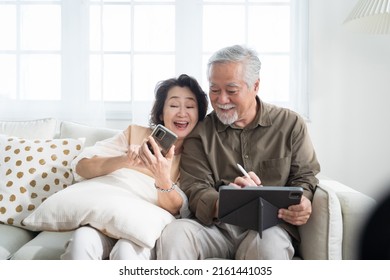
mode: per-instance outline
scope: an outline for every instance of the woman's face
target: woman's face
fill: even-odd
[[[163,114],[162,118],[165,126],[172,131],[177,134],[178,138],[181,139],[185,138],[193,129],[197,123],[199,118],[198,113],[198,105],[195,94],[187,87],[183,87],[175,86],[168,91],[167,97],[164,104],[163,110]]]

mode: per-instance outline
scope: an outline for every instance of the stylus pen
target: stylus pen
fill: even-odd
[[[237,165],[240,170],[243,174],[245,176],[248,178],[250,178],[249,174],[247,172],[241,165],[237,163]]]

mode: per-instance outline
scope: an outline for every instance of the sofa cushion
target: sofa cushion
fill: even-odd
[[[13,260],[58,260],[65,250],[65,246],[72,236],[73,232],[69,231],[70,232],[41,232],[33,239],[20,248],[11,258]]]
[[[12,257],[12,256],[17,250],[36,236],[36,233],[20,228],[8,225],[0,224],[0,260],[6,260]]]
[[[51,139],[55,136],[57,123],[56,119],[52,118],[48,118],[44,119],[41,119],[25,121],[0,121],[0,134],[4,134],[9,135],[21,137],[29,139],[36,139],[38,138]]]
[[[338,260],[342,259],[342,251],[343,221],[340,203],[336,193],[324,187],[320,184],[316,189],[312,203],[312,213],[310,218],[306,224],[299,227],[301,238],[300,252],[303,259],[316,260]]]
[[[68,138],[81,139],[81,138],[85,139],[85,147],[94,145],[98,141],[104,140],[105,139],[110,138],[120,132],[119,130],[97,127],[90,126],[67,121],[62,121],[60,127],[60,131],[59,138]]]
[[[6,224],[12,225],[24,228],[22,220],[43,202],[48,197],[54,193],[67,187],[73,180],[73,175],[70,168],[71,162],[80,152],[82,148],[82,141],[73,139],[52,139],[46,140],[42,139],[34,140],[30,140],[4,135],[0,135],[0,222]]]
[[[66,189],[53,195],[45,201],[29,216],[23,222],[34,230],[57,231],[65,231],[72,230],[84,225],[89,225],[116,239],[122,238],[130,240],[143,247],[152,248],[166,225],[175,219],[169,212],[157,206],[157,194],[153,184],[155,179],[131,169],[120,169],[108,175],[94,178],[74,184]],[[129,177],[128,172],[131,172],[132,184],[130,188],[127,181]]]

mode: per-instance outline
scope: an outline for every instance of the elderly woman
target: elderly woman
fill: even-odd
[[[132,169],[154,178],[154,190],[157,194],[157,205],[177,216],[188,216],[188,199],[176,184],[179,178],[179,163],[184,139],[206,115],[208,103],[206,95],[196,80],[188,75],[183,74],[176,78],[165,80],[159,83],[156,88],[154,105],[151,112],[150,127],[144,127],[136,125],[130,125],[126,130],[112,138],[97,143],[92,147],[86,148],[72,163],[76,172],[76,179],[81,180],[89,179],[110,174],[120,169]],[[115,239],[110,237],[90,226],[84,226],[76,229],[61,259],[155,259],[155,250],[143,247],[127,239]],[[150,135],[153,127],[159,124],[163,125],[177,135],[178,139],[166,155],[162,155],[158,145]],[[132,173],[128,173],[128,183],[132,181]],[[152,151],[147,145],[151,145]]]

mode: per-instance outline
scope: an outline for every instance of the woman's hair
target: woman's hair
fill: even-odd
[[[210,69],[213,64],[220,63],[234,63],[238,62],[243,64],[244,68],[244,79],[248,87],[252,87],[259,77],[261,67],[261,63],[257,55],[256,51],[241,45],[236,45],[223,48],[214,53],[209,59],[207,67],[207,77],[210,77]]]
[[[195,96],[198,104],[198,121],[202,121],[205,117],[208,107],[208,101],[206,93],[202,89],[196,79],[193,78],[185,74],[181,74],[178,78],[173,78],[162,81],[157,84],[155,90],[155,101],[151,111],[149,124],[153,127],[159,124],[165,125],[164,124],[160,117],[163,115],[163,110],[164,106],[168,93],[170,89],[176,86],[183,87],[188,87]]]

